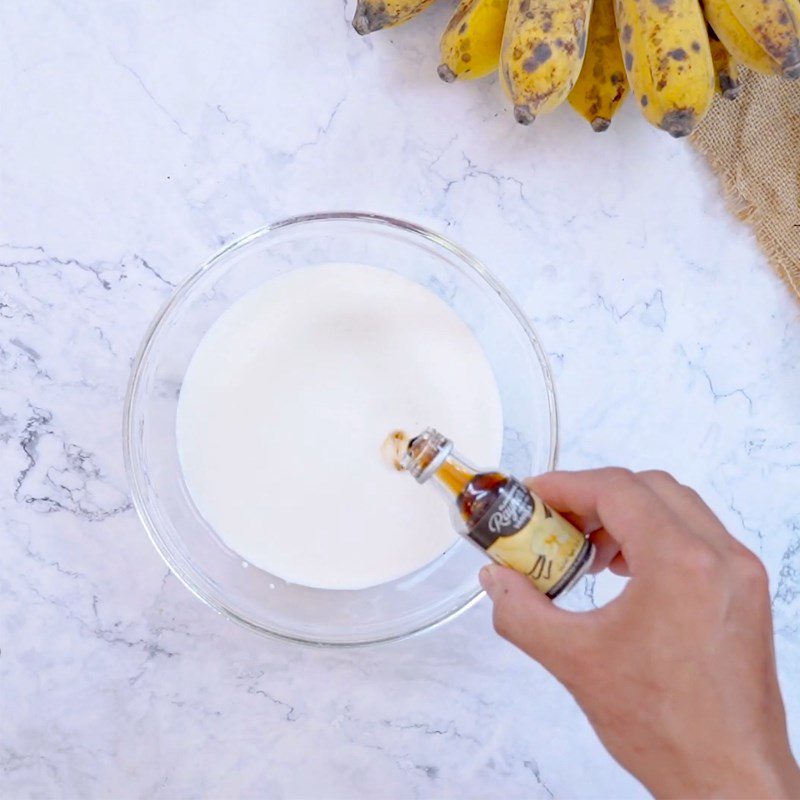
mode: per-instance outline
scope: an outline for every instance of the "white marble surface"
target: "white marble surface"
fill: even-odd
[[[198,0],[102,3],[85,0],[6,0],[0,8],[0,457],[1,795],[8,798],[359,797],[641,797],[644,790],[607,757],[581,713],[554,680],[492,634],[487,602],[433,634],[381,649],[336,653],[310,651],[262,640],[210,613],[169,574],[148,541],[130,505],[120,453],[121,406],[131,358],[148,321],[176,284],[217,246],[269,220],[311,210],[355,208],[399,215],[446,232],[486,261],[531,315],[552,359],[561,403],[562,466],[663,466],[696,486],[740,538],[764,557],[771,575],[780,668],[795,746],[800,746],[800,371],[800,313],[741,225],[727,215],[714,181],[688,147],[647,127],[630,103],[607,134],[596,135],[566,107],[527,130],[514,125],[495,82],[447,86],[437,79],[435,43],[447,2],[405,28],[364,41],[348,29],[352,3]],[[588,606],[617,589],[602,578],[575,601]]]

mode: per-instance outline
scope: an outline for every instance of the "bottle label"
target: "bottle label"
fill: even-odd
[[[558,589],[563,580],[571,574],[577,561],[582,558],[589,545],[586,537],[520,482],[512,478],[500,489],[497,499],[468,535],[487,552],[493,560],[527,575],[537,588],[546,595]]]

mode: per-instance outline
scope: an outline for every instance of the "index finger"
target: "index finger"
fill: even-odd
[[[557,511],[571,513],[588,531],[602,527],[619,543],[633,575],[647,568],[648,564],[672,560],[686,542],[688,535],[680,519],[647,483],[638,479],[632,472],[617,467],[571,472],[561,471],[544,474],[530,481],[530,487]]]

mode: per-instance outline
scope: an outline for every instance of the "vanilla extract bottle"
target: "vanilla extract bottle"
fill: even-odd
[[[569,589],[589,570],[596,550],[588,538],[547,505],[520,481],[496,471],[479,472],[454,452],[452,442],[434,429],[428,429],[409,441],[403,453],[398,453],[398,468],[407,471],[420,483],[432,483],[444,494],[451,508],[451,516],[457,532],[482,549],[494,561],[525,574],[538,590],[553,599]],[[392,438],[405,444],[400,434],[394,433]]]

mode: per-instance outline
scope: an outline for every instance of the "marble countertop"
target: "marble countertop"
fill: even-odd
[[[200,604],[164,567],[132,510],[121,459],[121,410],[131,360],[146,326],[177,283],[218,246],[268,221],[312,210],[361,209],[404,217],[445,232],[487,262],[531,316],[552,360],[560,402],[563,468],[611,464],[669,469],[698,489],[738,537],[762,556],[770,572],[780,670],[795,748],[800,748],[800,309],[769,268],[747,229],[727,213],[715,181],[688,145],[648,128],[631,102],[601,136],[565,107],[528,130],[514,124],[495,80],[446,86],[436,77],[436,40],[447,13],[446,2],[404,28],[360,40],[348,27],[353,3],[178,0],[161,4],[7,0],[0,10],[0,371],[0,631],[0,795],[17,798],[350,797],[644,797],[645,791],[606,755],[577,706],[552,678],[494,635],[486,601],[436,632],[393,646],[349,652],[319,652],[264,640],[225,621]],[[619,585],[603,577],[587,581],[573,602],[585,608],[612,596]]]

